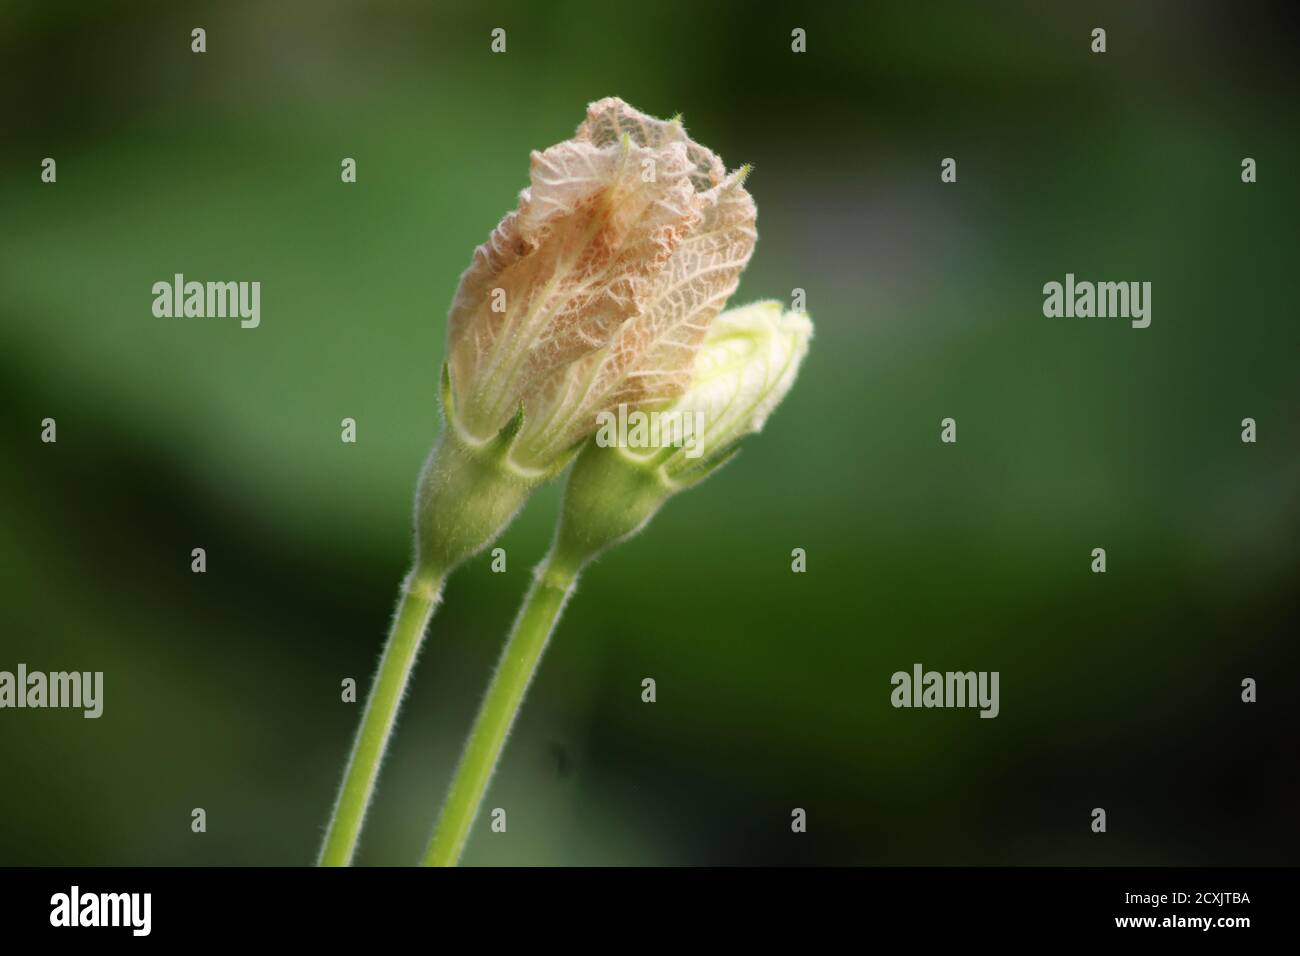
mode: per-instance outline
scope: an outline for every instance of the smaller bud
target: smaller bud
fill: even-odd
[[[759,431],[793,384],[812,337],[812,323],[806,314],[785,312],[778,302],[760,302],[728,311],[714,319],[695,358],[693,378],[685,393],[662,413],[666,418],[687,419],[700,424],[691,442],[646,449],[604,447],[592,440],[576,459],[568,481],[552,564],[563,573],[577,573],[584,564],[603,550],[639,532],[670,496],[701,481],[735,456],[742,438]]]
[[[785,311],[778,301],[764,301],[727,311],[714,320],[695,359],[694,374],[688,390],[673,406],[672,414],[700,423],[701,428],[689,446],[663,448],[653,456],[664,477],[674,483],[692,483],[700,471],[711,471],[722,457],[729,455],[742,438],[760,431],[770,414],[786,395],[794,381],[812,338],[812,323],[807,314]]]

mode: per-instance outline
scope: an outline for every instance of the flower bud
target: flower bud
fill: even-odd
[[[425,465],[416,496],[416,564],[425,577],[444,574],[495,539],[538,483],[559,471],[596,427],[598,413],[621,403],[640,408],[679,398],[690,382],[696,352],[710,324],[734,290],[756,240],[754,204],[743,185],[747,169],[728,175],[717,156],[688,137],[680,122],[655,120],[613,97],[593,103],[573,138],[531,156],[530,184],[463,273],[448,316],[448,358],[443,371],[443,407],[448,425]]]
[[[695,358],[694,373],[689,390],[667,411],[669,415],[699,423],[700,429],[693,437],[693,448],[664,447],[641,459],[653,459],[668,480],[688,480],[700,468],[709,468],[746,436],[760,431],[766,420],[792,386],[810,344],[813,327],[807,314],[785,311],[778,301],[762,301],[727,311],[714,320]],[[639,457],[635,449],[624,449],[624,453],[634,458]]]
[[[812,323],[805,314],[784,312],[779,302],[759,302],[723,313],[713,320],[695,357],[693,381],[683,395],[660,415],[699,422],[702,454],[694,455],[687,448],[669,444],[654,448],[603,447],[596,441],[589,442],[575,461],[566,490],[562,516],[552,560],[562,573],[574,574],[597,553],[637,533],[672,494],[696,484],[731,459],[741,439],[758,431],[792,386],[811,340]]]
[[[663,271],[652,281],[643,307],[619,327],[608,345],[556,372],[531,396],[525,407],[525,424],[515,451],[518,461],[535,464],[553,459],[594,431],[602,413],[624,406],[628,411],[661,407],[680,397],[693,380],[696,352],[739,282],[739,276],[751,256],[756,238],[754,202],[742,185],[749,169],[743,168],[700,196],[701,221],[678,245]]]
[[[507,460],[523,475],[540,473],[595,429],[597,412],[621,401],[641,405],[676,398],[689,380],[693,357],[708,325],[735,288],[756,240],[754,203],[743,187],[744,170],[728,177],[719,158],[687,136],[680,122],[654,120],[613,97],[592,104],[573,138],[532,156],[531,183],[462,276],[449,316],[450,424],[470,447],[490,441],[523,406],[523,422]]]

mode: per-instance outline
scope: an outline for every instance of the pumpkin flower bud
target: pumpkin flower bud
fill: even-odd
[[[523,405],[523,422],[507,461],[523,475],[539,473],[594,430],[596,413],[621,402],[639,406],[676,398],[690,379],[693,356],[710,322],[733,292],[754,247],[756,209],[743,184],[747,169],[728,176],[717,155],[690,140],[680,122],[655,120],[614,97],[592,104],[573,138],[532,156],[530,187],[521,193],[518,208],[505,217],[463,275],[449,317],[449,356],[452,402],[449,418],[468,444],[481,444],[499,433]]]
[[[463,273],[449,313],[442,401],[448,427],[426,466],[417,497],[418,560],[449,568],[491,542],[535,486],[558,472],[597,427],[599,414],[615,407],[648,408],[678,399],[691,380],[696,349],[737,285],[756,241],[754,202],[744,187],[747,168],[728,175],[718,156],[690,139],[679,121],[650,118],[615,97],[593,103],[574,137],[531,156],[530,183]]]
[[[812,337],[812,323],[805,314],[784,311],[780,303],[765,301],[727,311],[713,321],[695,357],[693,380],[685,393],[660,414],[667,420],[688,420],[701,423],[690,448],[665,442],[653,448],[603,447],[599,441],[590,441],[576,460],[568,484],[552,562],[562,575],[573,575],[596,554],[638,532],[672,494],[696,484],[731,459],[743,438],[759,431],[793,384]]]

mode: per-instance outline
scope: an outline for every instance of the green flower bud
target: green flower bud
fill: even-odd
[[[672,494],[698,483],[733,457],[742,438],[759,431],[793,384],[812,337],[812,323],[806,315],[784,311],[778,302],[760,302],[725,312],[714,320],[695,358],[693,380],[684,394],[660,414],[685,417],[702,422],[700,455],[671,443],[652,448],[604,447],[596,440],[589,441],[576,459],[568,481],[552,564],[562,574],[574,574],[597,553],[639,532]]]

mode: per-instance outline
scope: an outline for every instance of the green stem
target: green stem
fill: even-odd
[[[360,729],[356,738],[333,814],[318,860],[319,866],[345,866],[350,865],[397,713],[428,623],[440,599],[444,575],[411,573],[406,579],[375,680],[370,690]]]
[[[577,579],[577,570],[556,559],[553,552],[537,573],[524,604],[511,631],[486,696],[479,711],[422,864],[428,866],[453,866],[458,863],[508,734],[549,639]]]

